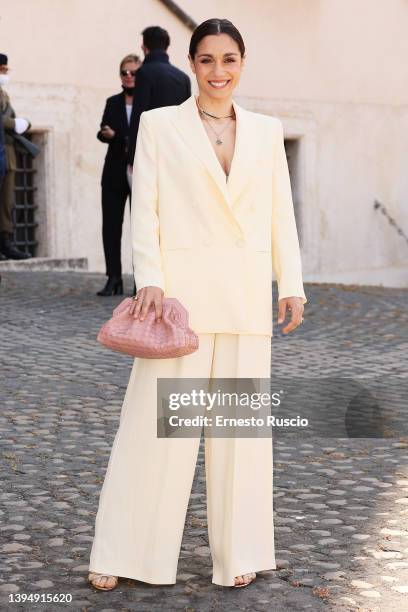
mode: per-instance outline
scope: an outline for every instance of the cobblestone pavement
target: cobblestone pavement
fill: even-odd
[[[406,439],[311,439],[281,437],[276,440],[274,473],[277,553],[280,570],[259,573],[256,582],[246,589],[224,588],[211,584],[211,562],[206,525],[203,439],[184,532],[176,586],[153,586],[125,578],[115,591],[107,593],[91,589],[86,580],[97,503],[131,367],[131,358],[110,352],[96,344],[96,333],[121,298],[97,298],[94,293],[103,285],[104,276],[71,272],[5,272],[0,289],[1,337],[1,475],[0,508],[1,522],[0,593],[2,610],[22,609],[103,611],[120,610],[158,611],[229,610],[320,610],[401,611],[408,608],[408,471]],[[408,290],[308,284],[304,326],[291,335],[283,336],[276,325],[272,356],[274,372],[312,375],[406,375],[408,328]],[[72,594],[72,603],[11,604],[12,596],[27,594]],[[126,277],[127,291],[132,289],[131,277]]]

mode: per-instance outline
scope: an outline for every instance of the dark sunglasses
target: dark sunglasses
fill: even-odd
[[[137,70],[126,70],[122,69],[120,72],[121,76],[132,76],[132,77],[136,76]]]

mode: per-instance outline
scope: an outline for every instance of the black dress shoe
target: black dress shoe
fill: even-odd
[[[6,249],[3,249],[3,254],[5,254],[6,258],[9,259],[18,260],[22,260],[32,258],[32,254],[21,251],[12,245],[10,245],[10,247]]]
[[[13,259],[17,260],[28,259],[32,257],[31,253],[27,253],[22,251],[15,247],[11,241],[9,233],[2,232],[0,238],[0,252],[4,255],[6,259]]]
[[[102,296],[123,295],[123,282],[121,277],[108,277],[105,287],[101,291],[97,292],[97,295]]]

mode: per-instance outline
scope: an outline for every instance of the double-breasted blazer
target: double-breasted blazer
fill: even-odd
[[[279,299],[291,296],[301,297],[303,303],[307,303],[302,280],[302,266],[281,122],[278,118],[246,110],[233,101],[236,118],[235,149],[228,180],[212,146],[192,95],[182,104],[142,112],[134,162],[131,222],[134,275],[137,288],[157,286],[163,289],[165,297],[175,297],[188,309],[191,328],[198,333],[273,334],[272,309],[272,269],[276,275]]]

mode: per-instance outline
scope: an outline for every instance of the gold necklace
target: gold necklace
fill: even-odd
[[[216,144],[219,145],[223,144],[223,140],[220,137],[222,133],[223,133],[230,123],[231,121],[227,122],[223,129],[218,133],[214,128],[209,120],[205,117],[204,118],[205,120],[208,124],[211,129],[214,133],[216,137]],[[207,115],[213,117],[217,119],[223,118],[225,117],[217,117],[208,113],[202,109],[198,101],[198,97],[196,97],[196,102],[200,112],[205,115]],[[230,121],[234,116],[235,115],[230,115],[224,118],[230,118]]]
[[[219,145],[223,144],[223,140],[221,140],[220,136],[225,130],[227,128],[231,121],[227,122],[223,129],[219,133],[217,132],[216,131],[208,120],[208,119],[206,120],[209,126],[212,130],[216,136],[216,144]]]

